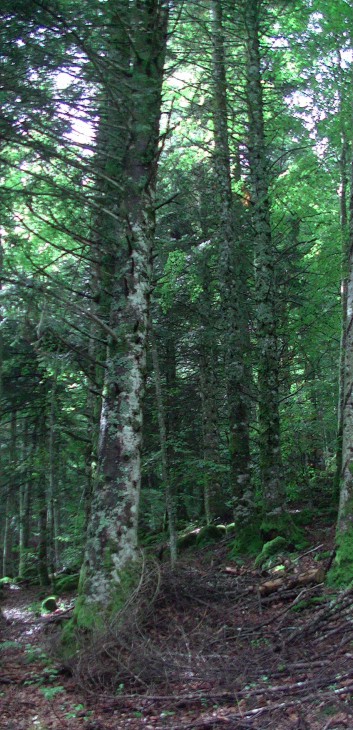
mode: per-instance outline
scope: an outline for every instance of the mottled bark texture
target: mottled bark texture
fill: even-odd
[[[276,305],[276,254],[271,231],[269,188],[269,167],[266,152],[266,141],[264,123],[264,111],[262,87],[262,72],[260,52],[260,0],[249,0],[243,4],[246,33],[247,57],[247,69],[248,149],[251,185],[252,207],[252,217],[255,253],[256,297],[256,324],[258,348],[259,447],[261,478],[265,513],[281,507],[283,496],[280,438],[279,398],[279,362],[277,338]]]
[[[116,597],[137,557],[137,529],[140,483],[140,461],[147,325],[151,284],[151,253],[154,231],[155,183],[158,152],[160,110],[168,8],[168,2],[161,0],[131,3],[126,0],[110,0],[107,4],[108,41],[105,85],[103,91],[105,98],[101,114],[102,146],[107,186],[101,193],[100,205],[106,216],[100,254],[100,281],[108,339],[99,436],[97,475],[88,527],[87,541],[80,585],[81,598],[77,612],[77,621],[91,610],[96,614],[113,608],[117,603]]]
[[[240,206],[234,199],[232,191],[228,128],[227,97],[227,88],[222,18],[222,4],[216,0],[211,0],[211,6],[213,57],[213,111],[215,147],[214,152],[214,166],[220,210],[219,224],[220,274],[222,306],[226,328],[225,344],[226,354],[227,399],[228,403],[230,440],[231,486],[234,516],[239,526],[250,520],[253,513],[253,497],[251,485],[251,472],[249,438],[249,403],[250,377],[246,362],[249,346],[247,306],[248,302],[244,242],[241,237],[241,215]]]
[[[343,324],[344,330],[343,340],[344,344],[344,358],[342,416],[342,461],[340,487],[340,497],[336,535],[337,551],[334,565],[330,573],[330,579],[341,585],[348,585],[353,579],[353,158],[352,156],[351,173],[351,186],[349,212],[347,269],[345,303],[346,301],[346,317]]]

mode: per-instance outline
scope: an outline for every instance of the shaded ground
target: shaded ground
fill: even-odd
[[[316,535],[317,541],[309,551],[283,558],[281,571],[256,571],[251,562],[239,565],[228,560],[226,545],[194,554],[171,575],[165,565],[158,577],[153,595],[138,596],[127,612],[128,620],[123,631],[113,626],[94,651],[82,655],[81,661],[71,666],[48,659],[48,648],[54,641],[52,630],[61,614],[69,608],[67,596],[58,612],[46,617],[36,616],[33,605],[38,595],[34,590],[28,591],[8,587],[2,606],[8,621],[1,636],[0,709],[0,727],[7,730],[56,730],[81,728],[85,730],[141,730],[215,728],[293,730],[332,730],[353,727],[353,588],[338,596],[316,581],[301,583],[302,576],[313,574],[319,579],[318,567],[327,565],[327,551],[331,546],[332,531],[323,527]],[[153,604],[153,609],[143,622],[138,622],[137,601]]]

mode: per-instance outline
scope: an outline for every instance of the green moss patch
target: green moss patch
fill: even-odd
[[[56,596],[52,595],[44,599],[41,604],[41,612],[46,613],[52,612],[58,609],[57,599]]]
[[[254,524],[250,524],[237,529],[236,533],[236,537],[230,549],[230,556],[232,559],[236,559],[241,555],[245,555],[254,556],[258,554],[262,547],[263,541],[260,531],[259,523],[255,523]]]
[[[271,557],[278,554],[286,548],[288,544],[286,538],[281,536],[277,536],[277,537],[264,544],[261,551],[256,558],[255,563],[255,567],[260,567]]]
[[[293,612],[300,612],[309,608],[319,606],[326,602],[326,599],[323,595],[322,597],[318,596],[315,596],[305,600],[300,601],[289,609]]]
[[[305,549],[309,544],[304,532],[295,522],[290,514],[282,513],[272,515],[268,515],[262,520],[260,530],[265,542],[269,542],[277,537],[281,537],[286,539],[288,546],[292,546],[292,549],[301,550]]]
[[[338,534],[336,542],[337,546],[335,559],[327,576],[327,584],[334,587],[346,587],[353,582],[353,528],[349,528],[344,532]]]
[[[201,528],[197,535],[196,542],[197,547],[205,547],[211,545],[220,541],[224,538],[226,534],[226,530],[225,526],[221,525],[208,525],[202,528]]]

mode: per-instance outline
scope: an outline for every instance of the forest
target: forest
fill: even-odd
[[[2,0],[0,11],[0,421],[0,538],[3,623],[16,592],[40,597],[44,616],[53,633],[50,650],[79,685],[126,696],[164,682],[170,696],[174,673],[185,676],[187,645],[196,662],[194,704],[200,703],[201,654],[209,667],[215,711],[174,725],[170,708],[148,727],[248,727],[307,728],[351,727],[300,715],[295,699],[279,721],[274,698],[268,725],[259,711],[256,663],[280,685],[273,663],[279,644],[293,652],[290,688],[302,680],[293,668],[306,663],[297,646],[311,637],[311,668],[303,684],[316,690],[314,662],[326,664],[328,635],[353,638],[349,617],[353,598],[353,0],[80,0]],[[237,715],[219,716],[221,671],[214,657],[229,652],[227,621],[241,634],[241,650],[262,651],[238,691]],[[329,707],[353,717],[344,688],[353,678],[342,655],[334,674],[343,678]],[[73,714],[76,724],[32,724],[40,730],[55,727],[124,728],[128,726]],[[171,607],[181,611],[186,654],[182,662],[176,633],[166,628]],[[188,622],[194,611],[201,625],[201,604],[212,606],[201,646]],[[170,653],[163,660],[154,645],[157,627]],[[233,603],[245,616],[237,629],[230,615]],[[316,653],[323,620],[326,655]],[[245,685],[255,705],[242,706]],[[323,692],[336,681],[329,673]],[[270,623],[274,632],[270,641],[264,628]],[[211,655],[206,648],[224,639]],[[304,613],[293,612],[305,598]],[[225,581],[215,580],[215,565]]]

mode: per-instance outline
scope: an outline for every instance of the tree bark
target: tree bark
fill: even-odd
[[[125,576],[132,570],[137,557],[137,532],[141,466],[140,459],[142,432],[142,402],[144,391],[147,328],[151,285],[151,259],[154,230],[155,184],[158,150],[161,91],[165,50],[168,3],[163,0],[132,4],[125,0],[107,4],[110,11],[109,87],[105,87],[106,97],[112,95],[113,103],[105,120],[107,145],[106,156],[110,177],[116,183],[102,201],[112,224],[101,255],[105,273],[110,270],[109,291],[109,329],[111,333],[108,341],[99,436],[97,477],[94,488],[81,581],[81,599],[76,619],[80,620],[79,608],[85,607],[80,619],[91,608],[96,617],[114,608],[117,593],[128,580]]]
[[[3,576],[9,575],[13,575],[14,571],[14,564],[12,552],[12,548],[13,536],[11,526],[12,519],[14,512],[14,497],[16,489],[17,444],[17,414],[15,410],[11,413],[9,460],[9,473],[7,481],[7,489],[5,507],[5,517],[3,543],[3,555],[2,572]]]
[[[277,337],[276,306],[276,253],[271,230],[269,188],[269,168],[266,152],[266,145],[260,50],[260,0],[248,0],[244,6],[244,16],[247,40],[247,97],[249,138],[248,143],[252,204],[252,215],[255,251],[256,299],[256,320],[258,359],[259,443],[260,469],[265,513],[281,507],[283,501],[283,487],[280,436],[279,393],[279,363]]]
[[[230,454],[233,508],[235,519],[239,526],[251,519],[253,512],[253,496],[252,492],[249,435],[249,372],[246,362],[249,350],[249,344],[247,306],[248,300],[246,278],[244,243],[239,236],[240,224],[240,206],[235,204],[232,191],[228,128],[227,97],[227,88],[221,2],[211,0],[213,63],[213,113],[215,146],[213,163],[216,175],[217,189],[220,205],[219,241],[220,245],[220,270],[222,305],[226,327],[226,368],[227,392],[230,432]]]
[[[340,495],[336,535],[337,548],[335,561],[330,574],[330,579],[342,585],[348,585],[353,579],[353,439],[353,154],[351,164],[351,179],[349,211],[347,271],[346,304],[346,317],[343,324],[344,330],[343,340],[345,344],[344,355],[344,381],[342,407],[342,463],[340,485]]]
[[[338,421],[337,428],[336,474],[335,479],[336,492],[339,493],[342,468],[342,453],[344,406],[345,355],[346,349],[347,294],[347,275],[349,247],[347,237],[348,222],[347,205],[347,188],[348,184],[347,175],[347,169],[348,141],[345,129],[343,127],[342,134],[342,144],[340,160],[340,214],[341,236],[341,304],[342,320],[340,350],[339,377]]]
[[[23,458],[25,465],[22,482],[20,486],[19,501],[19,563],[18,574],[21,579],[25,578],[29,564],[28,554],[30,530],[30,517],[31,511],[30,488],[30,475],[32,471],[32,452],[29,445],[28,423],[26,419],[23,437]]]

